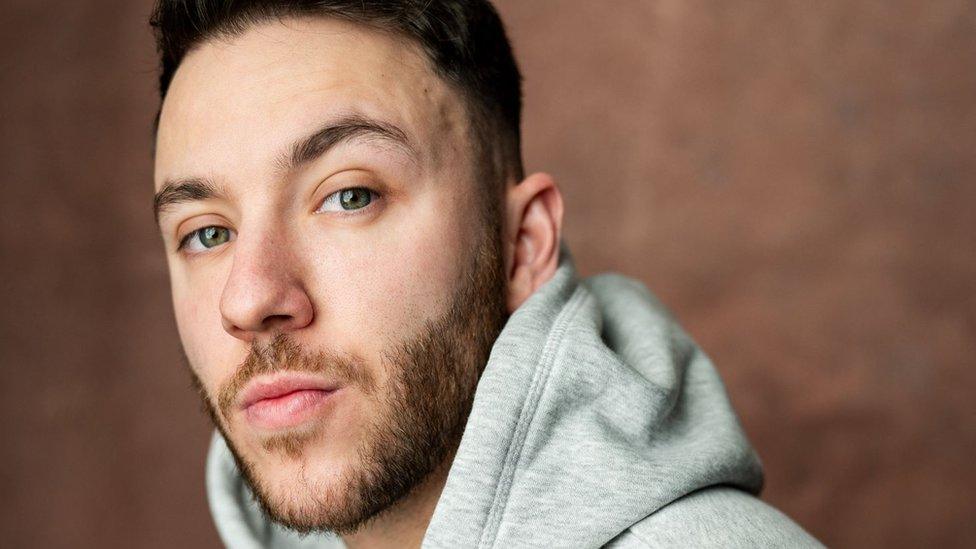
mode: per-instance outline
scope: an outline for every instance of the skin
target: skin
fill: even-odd
[[[380,388],[390,380],[380,361],[383,350],[416,334],[426,320],[443,315],[479,237],[477,197],[484,182],[477,181],[465,107],[458,93],[433,73],[421,51],[406,39],[323,17],[260,23],[236,37],[207,41],[187,55],[175,75],[162,108],[156,146],[155,190],[185,178],[207,178],[220,192],[218,196],[172,204],[159,213],[159,223],[167,254],[177,326],[190,365],[206,393],[213,396],[232,378],[252,348],[283,332],[302,345],[363,358],[361,364]],[[506,184],[501,211],[506,307],[511,313],[556,272],[563,206],[560,194],[551,176],[539,173]],[[356,451],[377,403],[358,390],[341,391],[322,421],[329,443],[310,445],[299,460],[268,451],[261,444],[265,434],[249,425],[241,414],[232,414],[226,426],[238,450],[252,462],[261,481],[283,494],[293,491],[304,475],[323,485],[340,481],[330,472],[357,465]],[[343,540],[350,547],[419,547],[447,476],[449,459],[396,505]],[[308,163],[283,172],[281,158],[295,142],[330,121],[352,114],[361,115],[402,128],[413,150],[381,138],[346,140]],[[322,207],[327,197],[342,189],[363,186],[378,193],[369,206],[351,213]],[[191,236],[191,246],[178,251],[181,240],[208,225],[228,228],[229,241],[207,249]]]

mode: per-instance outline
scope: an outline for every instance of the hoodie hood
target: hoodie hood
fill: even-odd
[[[681,497],[711,486],[730,486],[758,494],[763,479],[758,459],[748,443],[713,365],[642,284],[618,275],[603,275],[580,281],[565,245],[556,274],[513,313],[495,343],[476,392],[472,410],[443,491],[424,538],[424,547],[594,547],[603,545],[649,515]],[[267,521],[251,498],[221,437],[215,434],[208,462],[208,494],[219,533],[230,547],[342,547],[339,539],[326,535],[301,538]]]

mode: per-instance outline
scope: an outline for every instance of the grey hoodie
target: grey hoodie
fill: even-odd
[[[503,547],[820,547],[819,543],[788,518],[754,496],[762,488],[762,469],[738,422],[712,363],[642,284],[618,275],[601,275],[580,282],[567,249],[563,245],[558,272],[513,313],[496,341],[476,392],[473,407],[456,456],[422,544],[432,548]],[[232,548],[344,547],[338,538],[326,534],[300,537],[268,521],[253,501],[222,438],[215,433],[207,464],[207,490],[219,535]]]

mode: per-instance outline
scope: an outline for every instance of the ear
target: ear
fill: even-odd
[[[558,265],[563,209],[563,201],[559,190],[551,176],[544,173],[536,173],[506,189],[506,204],[504,246],[507,281],[507,312],[512,313],[538,288],[552,277]]]

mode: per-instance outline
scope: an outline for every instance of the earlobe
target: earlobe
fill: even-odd
[[[513,312],[538,288],[552,277],[558,265],[563,209],[561,193],[550,175],[543,173],[535,173],[508,189],[506,199],[506,252],[508,297],[507,302],[509,313]]]

